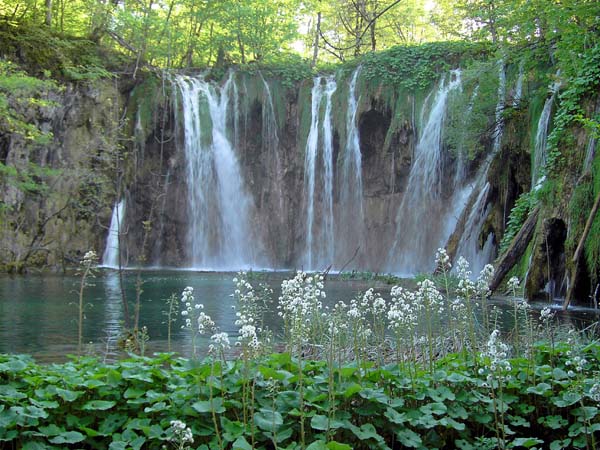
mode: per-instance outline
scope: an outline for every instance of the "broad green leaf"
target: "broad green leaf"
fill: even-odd
[[[361,440],[365,440],[372,439],[382,442],[383,441],[383,437],[377,433],[375,428],[372,424],[368,423],[367,424],[363,424],[360,428],[355,426],[350,430]]]
[[[8,442],[12,441],[17,438],[19,434],[17,430],[11,430],[7,431],[1,427],[0,428],[0,442]]]
[[[391,423],[397,424],[399,425],[405,423],[407,420],[405,413],[400,413],[395,410],[395,409],[388,407],[384,415],[386,417],[390,420]]]
[[[254,419],[257,426],[263,430],[271,432],[276,432],[279,427],[283,424],[283,417],[279,412],[266,409],[262,409],[254,414]]]
[[[51,425],[39,427],[39,431],[48,437],[55,436],[65,432],[65,429],[54,424],[51,424]]]
[[[551,400],[556,406],[561,407],[565,407],[570,406],[580,401],[582,397],[580,393],[572,391],[568,391],[563,393],[562,397],[556,397]]]
[[[59,435],[49,439],[49,442],[57,444],[71,444],[80,442],[86,439],[85,435],[81,433],[74,431],[67,431],[69,432],[64,432]]]
[[[328,448],[325,441],[321,440],[319,440],[312,442],[308,447],[307,445],[306,450],[327,450]]]
[[[126,423],[126,428],[131,429],[143,430],[144,428],[148,428],[151,424],[151,420],[147,418],[143,419],[139,418],[135,418]]]
[[[99,432],[105,435],[110,435],[116,432],[128,419],[127,415],[115,413],[117,414],[111,414],[106,417],[101,423],[99,427]]]
[[[359,395],[363,398],[368,400],[373,401],[387,405],[389,402],[389,398],[386,394],[379,390],[376,390],[368,388],[360,391]]]
[[[167,406],[165,402],[158,402],[150,406],[144,408],[144,412],[148,413],[151,412],[161,411],[166,410]]]
[[[27,406],[25,407],[11,407],[11,411],[12,410],[17,413],[17,416],[32,418],[38,419],[39,418],[48,418],[48,413],[44,409],[34,406]]]
[[[8,385],[0,385],[0,399],[7,401],[11,400],[12,401],[27,398],[26,394],[18,391],[14,386]]]
[[[101,433],[96,430],[89,428],[90,427],[81,426],[79,429],[84,432],[85,432],[88,437],[93,437],[102,436],[105,435]]]
[[[252,446],[249,444],[243,436],[240,436],[232,445],[232,449],[235,450],[252,450]]]
[[[556,440],[551,442],[550,445],[550,450],[561,450],[566,448],[570,448],[570,445],[572,441],[570,438],[566,438],[568,439],[560,440]]]
[[[512,445],[515,446],[519,446],[527,448],[530,448],[538,444],[542,444],[545,442],[544,441],[537,438],[534,438],[531,437],[527,438],[517,438],[512,441]]]
[[[579,421],[590,421],[596,416],[598,412],[598,408],[593,406],[583,406],[585,407],[580,407],[573,410],[571,414],[578,418]]]
[[[107,410],[113,408],[116,404],[116,402],[114,401],[97,400],[93,400],[85,403],[82,408],[84,410]]]
[[[348,386],[344,389],[343,395],[347,398],[351,397],[352,396],[357,393],[361,392],[362,388],[362,386],[356,383],[353,383]]]
[[[567,372],[560,368],[555,368],[552,372],[553,378],[556,380],[562,380],[567,379],[569,378]]]
[[[218,397],[213,399],[211,404],[211,401],[198,401],[192,404],[192,408],[198,412],[203,413],[208,413],[213,411],[218,414],[220,414],[226,411],[225,407],[223,405],[223,399],[220,397]]]
[[[538,423],[542,424],[549,428],[554,429],[558,429],[562,428],[567,425],[568,425],[568,421],[561,416],[555,415],[549,415],[551,416],[546,416],[538,418]]]
[[[527,388],[526,392],[528,393],[532,393],[538,395],[544,395],[548,392],[552,392],[551,391],[552,388],[550,384],[546,383],[538,383],[536,386]]]
[[[415,448],[421,446],[422,442],[421,438],[418,434],[411,430],[407,428],[401,430],[396,432],[396,436],[401,444],[406,447]]]
[[[449,417],[444,417],[439,420],[439,424],[446,427],[455,429],[456,430],[461,431],[465,430],[465,424],[463,423],[458,422],[453,419]]]
[[[421,412],[425,414],[432,414],[441,415],[446,413],[447,412],[447,408],[445,404],[444,403],[434,402],[435,403],[430,403],[420,407]]]
[[[23,371],[28,365],[28,363],[22,360],[18,359],[12,359],[7,362],[0,364],[0,372],[14,373]]]
[[[43,450],[55,448],[52,446],[50,446],[43,442],[39,441],[30,440],[23,445],[22,450]]]
[[[237,438],[243,435],[244,431],[243,423],[239,421],[232,421],[228,419],[224,416],[220,416],[220,420],[223,431],[223,437],[226,441],[230,442],[234,442]]]
[[[123,397],[127,399],[135,399],[142,396],[146,393],[146,390],[130,387],[124,392]]]
[[[336,442],[338,441],[331,441],[326,444],[326,447],[330,450],[351,450],[354,448],[353,447],[347,444]]]
[[[456,397],[454,393],[446,386],[441,386],[436,389],[429,390],[429,396],[436,402],[442,402],[445,400],[449,400],[454,401]]]
[[[62,398],[64,401],[71,402],[75,400],[80,397],[83,393],[83,392],[78,391],[74,391],[58,388],[56,388],[56,392],[58,396]]]

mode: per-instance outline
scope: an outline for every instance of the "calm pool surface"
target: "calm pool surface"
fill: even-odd
[[[24,353],[33,355],[39,362],[60,361],[77,352],[77,329],[79,276],[44,275],[0,276],[0,353]],[[150,338],[146,354],[167,350],[166,301],[174,293],[178,300],[185,286],[193,287],[196,300],[204,304],[204,311],[211,316],[221,331],[227,331],[233,340],[237,334],[233,307],[234,273],[203,273],[183,271],[147,271],[142,273],[143,287],[141,302],[140,324],[148,328]],[[103,269],[84,290],[85,314],[82,339],[96,354],[114,357],[118,338],[123,326],[121,291],[118,273]],[[359,293],[369,288],[372,284],[364,281],[351,281],[332,278],[326,281],[327,305],[342,300],[348,302]],[[191,354],[189,331],[180,329],[183,321],[179,320],[173,325],[172,350],[185,355]],[[274,290],[273,299],[278,299],[280,282],[291,275],[283,271],[256,274],[251,281],[255,287],[262,282],[268,283]],[[579,327],[597,320],[597,314],[589,309],[575,308],[567,314],[561,314],[561,320],[572,322]],[[134,301],[136,272],[130,271],[123,274],[125,294],[132,306]],[[265,319],[266,325],[277,335],[281,330],[275,302]],[[389,287],[380,285],[378,289],[385,299],[389,299]],[[491,299],[502,308],[510,308],[505,299]],[[546,304],[535,304],[534,308],[540,309]],[[510,314],[506,314],[506,321],[510,322]]]

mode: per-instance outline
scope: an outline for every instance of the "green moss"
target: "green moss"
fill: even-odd
[[[145,140],[147,136],[155,127],[159,105],[163,104],[165,100],[169,96],[169,92],[163,92],[161,79],[151,73],[141,83],[137,84],[131,93],[130,98],[128,112],[128,119],[131,127],[135,127],[139,118],[139,124],[145,135],[138,138]],[[170,91],[170,83],[164,84]]]
[[[454,41],[431,43],[415,46],[397,46],[381,52],[370,53],[363,58],[361,62],[363,66],[363,76],[368,80],[377,80],[394,88],[402,87],[411,90],[426,90],[436,81],[440,74],[465,63],[468,59],[479,58],[485,58],[489,53],[488,45]]]
[[[311,95],[312,83],[305,82],[301,86],[298,93],[298,112],[299,124],[297,136],[299,151],[304,155],[305,150],[311,123]]]
[[[7,21],[0,21],[0,53],[9,58],[24,64],[33,75],[50,75],[57,79],[73,81],[91,81],[112,76],[110,70],[125,65],[125,61],[121,55],[104,49],[96,43],[82,38],[59,34],[47,28],[28,24],[17,24]]]

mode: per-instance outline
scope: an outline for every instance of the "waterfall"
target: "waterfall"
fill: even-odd
[[[522,60],[519,65],[519,71],[515,89],[515,93],[513,99],[513,106],[518,106],[522,99],[523,86],[524,74],[524,63]]]
[[[479,241],[483,228],[491,209],[488,204],[488,197],[491,186],[487,180],[489,169],[494,158],[500,150],[504,126],[503,113],[506,102],[506,75],[504,62],[500,60],[498,78],[497,103],[495,109],[495,121],[492,150],[485,158],[479,170],[471,191],[472,196],[469,209],[464,211],[466,215],[463,229],[456,251],[456,256],[463,256],[469,261],[474,279],[476,278],[485,265],[492,261],[495,253],[493,232],[489,234],[481,247]]]
[[[336,262],[346,264],[357,255],[361,255],[365,250],[365,239],[363,201],[362,170],[362,158],[360,150],[360,142],[359,131],[356,117],[359,101],[356,90],[357,81],[361,71],[361,65],[353,73],[350,81],[347,105],[346,122],[346,142],[342,157],[341,175],[339,201],[336,228],[336,236],[338,243],[336,250]]]
[[[551,116],[552,108],[556,94],[560,86],[560,82],[556,81],[549,86],[550,95],[546,100],[538,122],[534,149],[532,169],[532,188],[537,188],[543,181],[542,172],[547,160],[547,137]]]
[[[250,233],[251,201],[245,189],[237,157],[228,136],[228,109],[231,94],[234,89],[233,75],[231,71],[225,84],[219,88],[201,79],[178,75],[174,81],[180,92],[183,112],[184,138],[184,150],[187,161],[186,179],[188,190],[188,242],[191,267],[200,269],[223,270],[233,270],[249,267],[256,263],[251,249],[257,247]]]
[[[281,161],[280,152],[281,152],[276,115],[273,99],[269,85],[261,73],[260,76],[263,83],[263,97],[262,120],[262,145],[265,152],[274,162],[275,174],[270,174],[271,188],[271,192],[278,197],[278,204],[277,219],[284,227],[285,212],[284,201],[283,182],[282,178],[284,171]]]
[[[488,203],[488,196],[490,189],[490,185],[487,181],[483,188],[477,192],[477,197],[468,212],[463,233],[457,248],[456,255],[465,257],[469,263],[474,277],[476,277],[486,264],[492,260],[494,255],[494,236],[491,232],[487,237],[484,244],[480,249],[479,239],[484,224],[492,207]]]
[[[428,115],[423,111],[423,126],[416,147],[407,187],[397,214],[396,236],[388,257],[389,268],[394,272],[406,275],[411,275],[431,268],[431,255],[435,254],[437,248],[445,243],[445,217],[448,211],[448,201],[442,194],[443,175],[442,170],[442,133],[448,95],[461,86],[461,72],[456,70],[451,72],[448,82],[445,77],[441,80]],[[426,108],[426,102],[422,108]]]
[[[586,155],[584,160],[583,171],[585,172],[589,170],[593,161],[595,154],[597,142],[597,138],[592,135],[589,138],[588,143],[586,147]]]
[[[597,138],[595,133],[591,133],[588,139],[588,143],[586,147],[586,154],[584,159],[583,168],[583,173],[587,172],[591,167],[595,156],[597,143]],[[595,112],[596,115],[600,113],[600,104],[596,105]]]
[[[304,257],[304,263],[307,269],[325,268],[333,263],[334,253],[333,185],[333,142],[331,109],[332,111],[332,97],[337,88],[335,77],[328,77],[323,87],[323,77],[316,77],[313,82],[313,86],[311,94],[311,124],[306,146],[304,165],[304,194],[306,209],[306,239]],[[322,121],[320,121],[320,110],[325,97],[325,110]]]
[[[123,199],[114,205],[111,220],[109,231],[107,237],[105,249],[103,255],[101,266],[106,268],[119,269],[120,267],[119,254],[120,249],[119,242],[119,236],[121,231],[125,209],[125,200]]]

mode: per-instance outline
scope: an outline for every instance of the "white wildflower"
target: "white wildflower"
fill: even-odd
[[[172,420],[170,423],[171,427],[169,429],[173,436],[170,440],[174,442],[178,442],[180,445],[188,443],[192,444],[194,441],[192,432],[190,428],[183,422],[179,420]]]
[[[512,367],[508,358],[508,353],[509,349],[507,345],[499,340],[500,331],[495,329],[491,334],[486,346],[486,350],[483,354],[490,359],[485,365],[489,372],[487,379],[490,383],[493,379],[502,380],[506,379],[512,369]]]
[[[520,282],[519,280],[515,275],[508,280],[507,285],[508,289],[509,289],[514,292],[515,291],[520,287]]]
[[[436,268],[436,272],[440,272],[445,273],[450,270],[452,266],[449,255],[448,255],[446,250],[442,248],[438,248],[435,259]]]

